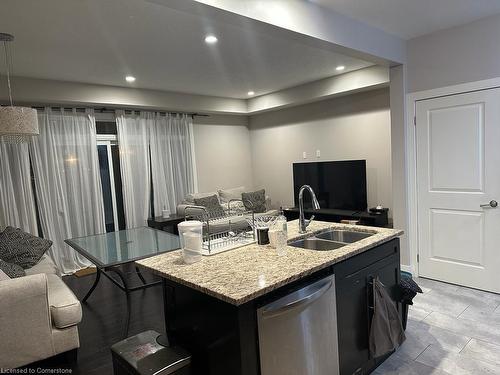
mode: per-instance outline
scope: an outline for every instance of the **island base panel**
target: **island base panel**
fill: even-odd
[[[169,341],[186,349],[192,354],[192,374],[215,375],[259,375],[260,371],[257,314],[257,309],[267,303],[330,274],[334,273],[336,279],[337,313],[340,371],[340,375],[368,374],[389,356],[373,359],[369,357],[368,342],[373,303],[372,286],[372,279],[378,276],[388,289],[394,300],[399,300],[398,286],[400,278],[400,267],[399,238],[389,241],[272,292],[242,305],[236,306],[189,287],[164,279],[165,316],[166,328]],[[402,314],[401,304],[397,307]]]

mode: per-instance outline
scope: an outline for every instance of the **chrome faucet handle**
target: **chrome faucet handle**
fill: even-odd
[[[312,215],[310,219],[309,220],[305,220],[305,227],[307,228],[311,223],[314,220],[315,216],[316,215]]]

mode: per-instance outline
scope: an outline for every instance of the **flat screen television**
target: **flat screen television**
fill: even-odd
[[[333,161],[317,162],[293,163],[293,175],[295,206],[299,207],[298,196],[299,190],[302,185],[310,185],[314,191],[320,204],[321,208],[339,209],[359,211],[363,211],[367,209],[366,166],[366,160],[350,160],[346,161]],[[312,207],[310,195],[306,192],[304,195],[304,207],[308,208]]]

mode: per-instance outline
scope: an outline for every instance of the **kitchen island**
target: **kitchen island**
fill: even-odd
[[[390,229],[347,225],[323,222],[312,222],[306,235],[298,234],[298,221],[288,222],[289,242],[328,229],[348,230],[370,233],[368,237],[334,250],[324,251],[311,250],[288,246],[283,254],[279,255],[269,246],[250,245],[209,257],[204,257],[201,262],[189,265],[183,263],[180,250],[138,261],[139,265],[164,278],[166,331],[171,343],[181,345],[193,354],[193,366],[195,374],[260,374],[265,359],[260,351],[264,346],[263,331],[259,331],[258,310],[303,288],[329,278],[334,280],[334,296],[331,301],[337,306],[331,315],[321,318],[334,320],[337,349],[339,374],[365,373],[377,364],[368,357],[368,337],[371,309],[371,290],[369,286],[373,277],[379,276],[396,300],[399,280],[399,238],[401,231]],[[284,342],[283,346],[291,344]]]

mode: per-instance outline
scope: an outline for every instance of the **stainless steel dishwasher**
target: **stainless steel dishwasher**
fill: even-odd
[[[261,375],[339,375],[339,367],[335,286],[335,279],[332,275],[291,293],[258,309],[258,326]]]

